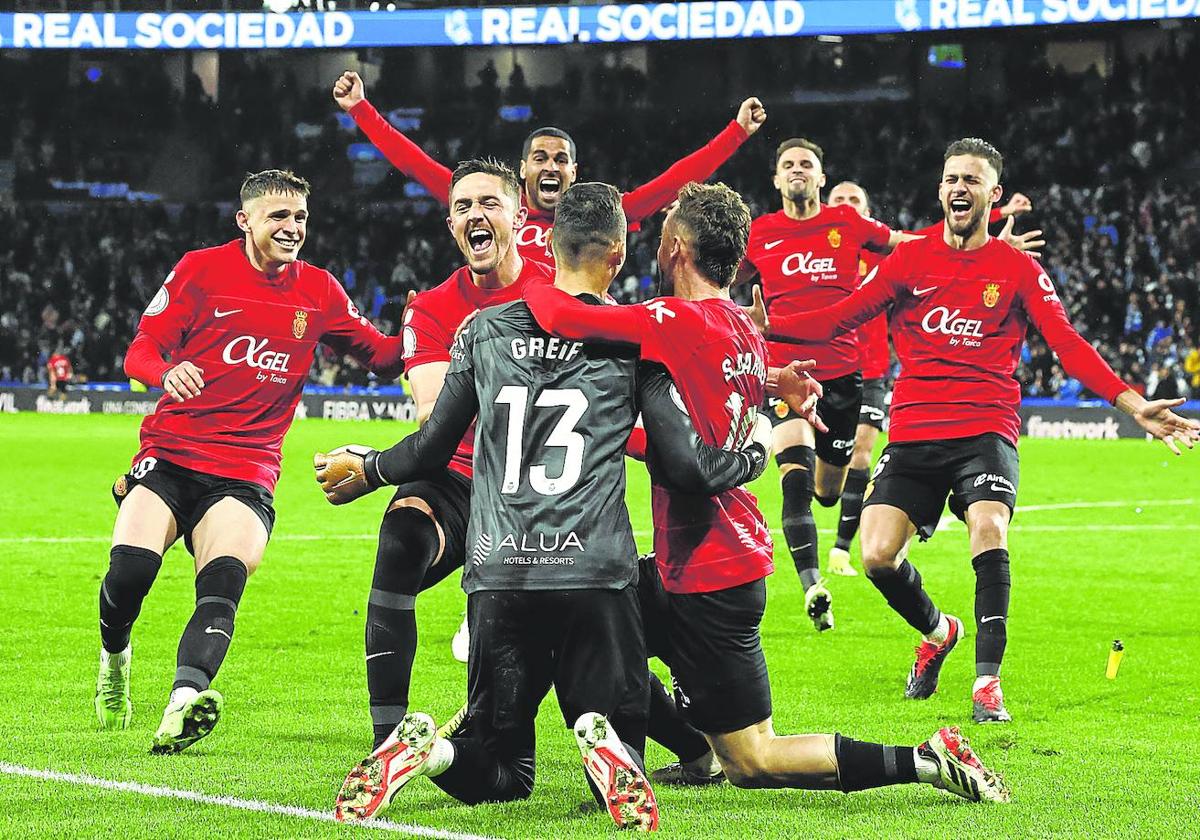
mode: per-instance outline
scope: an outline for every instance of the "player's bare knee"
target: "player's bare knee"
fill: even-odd
[[[893,541],[869,540],[864,539],[862,543],[862,560],[865,573],[870,576],[875,573],[892,571],[899,567],[901,561],[900,556],[904,543],[897,544]]]
[[[980,512],[972,511],[969,517],[970,539],[973,553],[977,553],[1006,546],[1009,521],[1007,510],[988,510]]]
[[[769,769],[759,755],[751,753],[739,753],[721,759],[721,765],[729,782],[736,787],[749,789],[772,787],[772,776]]]

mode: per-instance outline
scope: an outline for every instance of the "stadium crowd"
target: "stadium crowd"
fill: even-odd
[[[4,91],[4,110],[18,116],[11,139],[16,203],[0,210],[0,380],[44,381],[46,358],[65,347],[78,372],[94,380],[120,379],[123,354],[141,313],[179,253],[234,239],[232,199],[244,171],[289,165],[314,182],[313,221],[303,257],[332,271],[381,329],[394,334],[406,292],[438,284],[461,261],[444,226],[444,209],[381,160],[354,163],[346,150],[364,139],[336,108],[325,85],[302,91],[293,78],[251,56],[231,54],[237,65],[216,106],[195,78],[176,94],[157,56],[130,56],[80,85],[67,85],[62,73],[27,73],[28,83]],[[1076,324],[1123,376],[1150,395],[1200,397],[1200,189],[1170,175],[1182,167],[1200,168],[1191,127],[1200,123],[1200,90],[1174,81],[1200,72],[1200,50],[1193,39],[1188,47],[1137,61],[1114,60],[1107,77],[1026,66],[1008,76],[1006,99],[963,98],[935,111],[904,102],[810,105],[772,104],[764,137],[748,141],[716,175],[743,193],[757,214],[779,206],[769,176],[775,142],[798,133],[824,145],[830,184],[855,179],[869,191],[875,216],[898,227],[914,228],[936,220],[932,185],[946,138],[972,133],[989,138],[1007,155],[1005,186],[1031,196],[1035,211],[1020,225],[1044,228],[1048,241],[1043,258]],[[665,120],[638,69],[619,64],[587,76],[569,67],[557,86],[530,88],[518,68],[506,81],[486,66],[469,90],[448,81],[439,101],[456,104],[423,109],[414,137],[436,158],[447,163],[482,152],[513,160],[532,126],[553,123],[569,129],[579,144],[580,179],[600,178],[632,189],[708,139],[732,116],[732,104],[678,110]],[[1039,337],[1031,337],[1018,370],[1026,395],[1074,398],[1081,385],[1065,377]],[[624,302],[653,295],[655,224],[631,237],[625,276],[613,289]],[[385,55],[381,78],[367,93],[383,112],[406,103],[403,67]],[[313,367],[312,379],[330,385],[366,382],[365,373],[329,356]],[[168,200],[134,194],[92,199],[80,182],[122,183]],[[530,105],[528,122],[500,119],[500,105]]]

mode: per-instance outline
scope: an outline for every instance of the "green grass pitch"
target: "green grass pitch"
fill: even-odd
[[[1011,536],[1014,589],[1005,689],[1014,723],[990,729],[969,724],[972,639],[948,659],[939,692],[928,702],[907,701],[901,696],[915,638],[863,577],[832,580],[838,628],[819,637],[804,616],[797,578],[781,545],[763,632],[773,679],[776,729],[781,732],[841,732],[862,739],[912,745],[944,724],[960,722],[981,755],[1005,774],[1015,793],[1007,808],[968,804],[927,787],[909,786],[856,794],[721,789],[658,791],[665,837],[841,837],[1194,836],[1200,804],[1200,451],[1179,458],[1142,441],[1022,442],[1021,505]],[[177,639],[193,605],[192,565],[181,546],[170,551],[133,634],[133,727],[116,734],[98,732],[92,707],[97,655],[97,588],[104,573],[114,512],[108,488],[135,452],[136,417],[8,415],[0,420],[7,463],[0,507],[0,698],[0,837],[260,837],[359,836],[368,829],[13,775],[16,766],[328,811],[343,774],[370,744],[361,639],[383,492],[341,510],[327,506],[311,477],[311,452],[348,442],[387,445],[407,426],[300,421],[287,437],[275,535],[241,605],[234,645],[215,685],[227,697],[224,718],[212,736],[178,757],[152,757],[147,751],[171,683]],[[606,816],[579,808],[586,797],[575,747],[551,697],[541,711],[536,790],[525,803],[467,808],[419,779],[397,798],[388,819],[453,832],[509,837],[601,837],[614,832]],[[453,579],[422,596],[412,706],[444,720],[465,697],[465,669],[450,656],[449,640],[460,620],[465,598]],[[937,604],[965,618],[971,636],[973,581],[965,532],[957,525],[911,554]],[[649,507],[644,470],[630,468],[630,509],[640,545],[648,545]],[[773,469],[756,486],[769,522],[778,523],[777,477]],[[1125,641],[1126,655],[1117,681],[1104,679],[1107,650],[1115,637]],[[817,510],[823,554],[831,543],[836,511]],[[647,763],[658,767],[669,756],[651,745]]]

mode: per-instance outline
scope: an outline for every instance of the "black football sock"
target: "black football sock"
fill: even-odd
[[[892,785],[919,782],[913,747],[892,746],[858,741],[836,734],[835,739],[835,752],[840,790],[850,792]]]
[[[450,738],[454,751],[454,761],[447,769],[429,780],[449,795],[469,805],[487,802],[504,802],[528,798],[533,789],[535,772],[534,752],[532,746],[508,744],[504,737],[498,737],[497,747],[503,755],[494,754],[484,747],[480,740],[473,738]]]
[[[983,552],[974,558],[972,564],[976,574],[975,616],[977,625],[976,648],[976,676],[999,675],[1006,646],[1007,624],[1011,585],[1009,555],[1006,549],[994,549]]]
[[[931,600],[923,588],[921,575],[909,561],[905,560],[897,569],[887,568],[868,569],[867,574],[873,585],[883,594],[889,605],[915,629],[924,635],[931,633],[937,628],[941,618],[941,613]]]
[[[415,616],[415,600],[426,572],[433,563],[439,549],[439,538],[435,524],[427,514],[413,507],[401,507],[387,511],[382,521],[371,591],[368,599],[365,638],[367,680],[375,746],[379,746],[399,723],[408,710],[411,675],[417,644],[417,628]]]
[[[796,466],[785,473],[781,482],[783,500],[782,509],[782,527],[787,545],[804,589],[808,589],[820,579],[818,558],[817,531],[812,512],[814,485],[815,451],[808,447],[793,446],[781,452],[778,459],[781,466],[789,463]]]
[[[841,498],[841,507],[835,547],[848,551],[857,532],[862,508],[864,491],[869,479],[869,470],[849,469]]]
[[[650,673],[650,706],[647,733],[650,738],[675,754],[681,762],[686,764],[703,756],[710,751],[710,745],[701,732],[691,725],[680,712],[676,704],[657,675]],[[618,732],[625,738],[625,732],[618,728]]]
[[[144,599],[152,585],[161,566],[161,555],[148,549],[125,545],[116,545],[110,549],[110,565],[100,588],[99,607],[100,633],[104,649],[110,653],[119,653],[129,646],[132,625],[138,616]]]
[[[196,608],[181,637],[177,655],[177,668],[173,688],[190,687],[202,692],[208,688],[225,657],[232,639],[235,616],[248,576],[247,568],[237,557],[221,556],[211,561],[198,573],[195,581],[196,597]]]

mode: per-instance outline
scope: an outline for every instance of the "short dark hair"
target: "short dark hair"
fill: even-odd
[[[684,227],[695,251],[695,263],[700,272],[723,288],[728,287],[733,281],[747,249],[751,219],[750,211],[740,195],[723,183],[705,184],[690,182],[680,190],[677,206],[672,215],[673,220]]]
[[[589,250],[597,256],[605,255],[613,244],[624,241],[627,225],[619,191],[611,185],[597,182],[583,182],[574,184],[566,190],[556,206],[552,235],[552,243],[559,263],[569,268],[576,268]]]
[[[576,144],[567,132],[559,128],[547,126],[536,129],[529,134],[524,140],[522,152],[522,159],[527,158],[530,153],[533,141],[539,137],[546,136],[556,137],[567,141],[569,154],[572,161],[577,160],[576,149]]]
[[[484,174],[493,176],[501,180],[505,191],[519,207],[520,201],[521,184],[514,171],[509,166],[491,157],[466,160],[458,163],[453,171],[450,186],[450,193],[453,193],[454,187],[464,178],[473,174]]]
[[[1003,170],[1003,158],[1001,154],[993,145],[982,139],[973,137],[959,139],[949,144],[945,152],[944,161],[954,156],[967,155],[984,159],[995,171],[998,179],[1001,175]]]
[[[803,148],[808,150],[813,153],[823,168],[824,153],[821,147],[814,142],[806,138],[800,137],[795,137],[784,141],[777,147],[774,165],[777,169],[780,160],[785,152],[793,148]]]
[[[835,185],[834,189],[843,185],[849,185],[859,189],[863,196],[864,205],[869,211],[870,207],[870,198],[869,194],[861,184],[856,181],[850,180],[844,180]]]
[[[252,199],[269,194],[295,194],[306,197],[310,194],[311,186],[308,181],[289,170],[269,169],[256,173],[247,173],[240,188],[240,199],[243,204]]]

